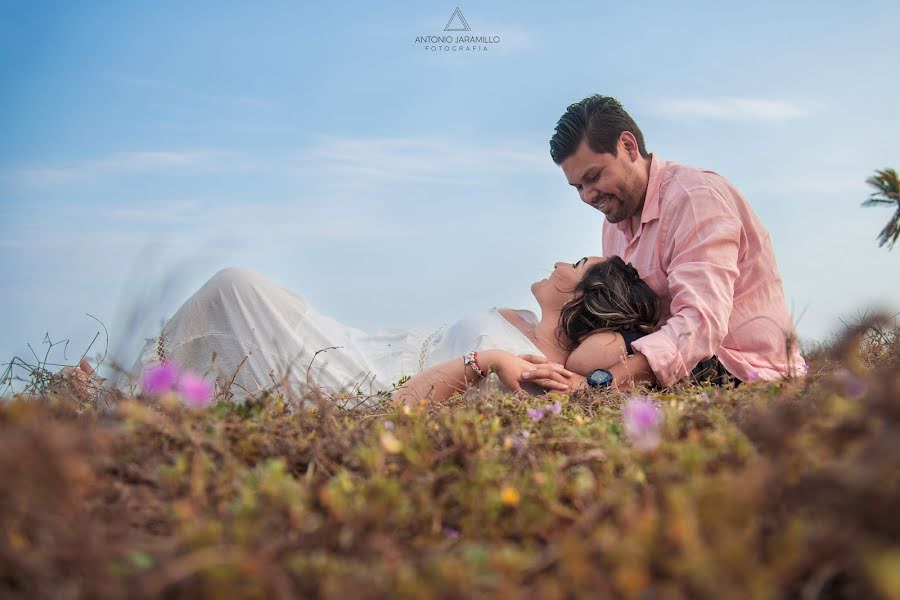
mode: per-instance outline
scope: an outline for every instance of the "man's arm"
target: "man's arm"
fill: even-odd
[[[626,357],[626,347],[621,335],[614,332],[604,331],[589,336],[570,354],[564,368],[578,376],[569,378],[569,392],[587,387],[586,376],[596,369],[607,369],[613,376],[613,386],[625,388],[643,384],[656,384],[657,380],[645,356],[637,353]],[[551,372],[545,360],[534,360],[534,368],[523,373],[523,380],[529,381],[550,376]]]
[[[647,358],[643,353],[638,352],[629,356],[625,360],[614,365],[608,369],[613,376],[613,386],[619,388],[624,388],[633,387],[639,385],[654,385],[658,383],[657,379],[651,368],[650,364]]]
[[[689,374],[698,363],[713,356],[726,335],[733,304],[734,284],[739,272],[737,265],[742,231],[742,225],[733,206],[717,192],[707,186],[689,192],[663,209],[661,216],[664,240],[663,257],[672,298],[670,308],[671,316],[660,329],[633,342],[634,354],[611,366],[602,364],[602,356],[594,368],[605,368],[612,373],[615,387],[625,387],[645,383],[658,383],[668,387]],[[524,378],[546,376],[546,369],[537,367]],[[585,387],[587,382],[579,381],[575,388]]]
[[[726,334],[733,306],[734,284],[739,274],[737,265],[742,231],[742,225],[733,206],[718,192],[708,186],[687,192],[687,197],[678,199],[663,209],[661,220],[663,240],[663,262],[666,269],[672,300],[670,308],[671,316],[659,330],[633,342],[635,373],[642,367],[641,360],[645,360],[660,384],[670,386],[687,375],[701,361],[715,355]],[[628,371],[632,365],[626,360],[626,365],[616,371]]]
[[[638,352],[613,365],[597,365],[597,369],[605,369],[611,373],[613,377],[612,387],[619,389],[626,389],[641,385],[653,385],[657,383],[656,375],[654,375],[646,356]],[[570,379],[571,383],[567,391],[571,392],[588,388],[587,377],[579,372],[579,377]],[[544,365],[535,365],[534,370],[523,373],[523,379],[528,380],[546,376],[547,371],[544,370]]]
[[[604,331],[590,335],[579,344],[568,357],[565,366],[569,370],[586,377],[595,369],[607,369],[613,374],[615,387],[630,387],[641,384],[656,384],[656,378],[643,354],[628,355],[624,339],[620,333]],[[586,379],[584,385],[579,383],[578,387],[585,387]]]

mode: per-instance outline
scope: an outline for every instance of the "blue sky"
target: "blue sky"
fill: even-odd
[[[549,156],[548,141],[565,106],[594,92],[618,97],[641,126],[649,150],[667,159],[715,170],[737,184],[769,230],[801,339],[822,339],[872,306],[898,307],[900,252],[877,247],[875,237],[892,211],[858,206],[870,193],[864,180],[877,168],[900,167],[896,26],[900,13],[897,2],[823,2],[459,3],[472,34],[501,37],[485,51],[434,52],[414,43],[417,35],[439,35],[458,4],[429,3],[37,2],[0,0],[0,311],[0,358],[29,357],[28,342],[43,357],[42,339],[71,340],[65,358],[75,360],[100,330],[92,314],[109,328],[110,351],[129,366],[142,341],[216,270],[229,265],[252,267],[306,296],[320,311],[363,329],[437,325],[492,305],[536,308],[528,286],[548,273],[554,262],[600,253],[602,215],[581,203]]]

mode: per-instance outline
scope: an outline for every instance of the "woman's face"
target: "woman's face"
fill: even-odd
[[[577,283],[581,281],[586,271],[595,264],[607,260],[602,257],[585,257],[574,263],[559,262],[555,263],[553,271],[549,277],[532,284],[531,290],[542,309],[560,309],[569,301],[574,298],[574,290]]]

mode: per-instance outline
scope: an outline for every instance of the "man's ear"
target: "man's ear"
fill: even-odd
[[[636,138],[632,132],[626,130],[621,133],[619,139],[619,143],[632,161],[632,162],[637,161],[640,156],[640,152]]]

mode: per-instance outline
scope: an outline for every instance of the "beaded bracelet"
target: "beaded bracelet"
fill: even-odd
[[[485,375],[483,371],[479,366],[477,360],[477,351],[472,351],[464,356],[464,365],[470,367],[473,371],[479,378],[483,378]]]

